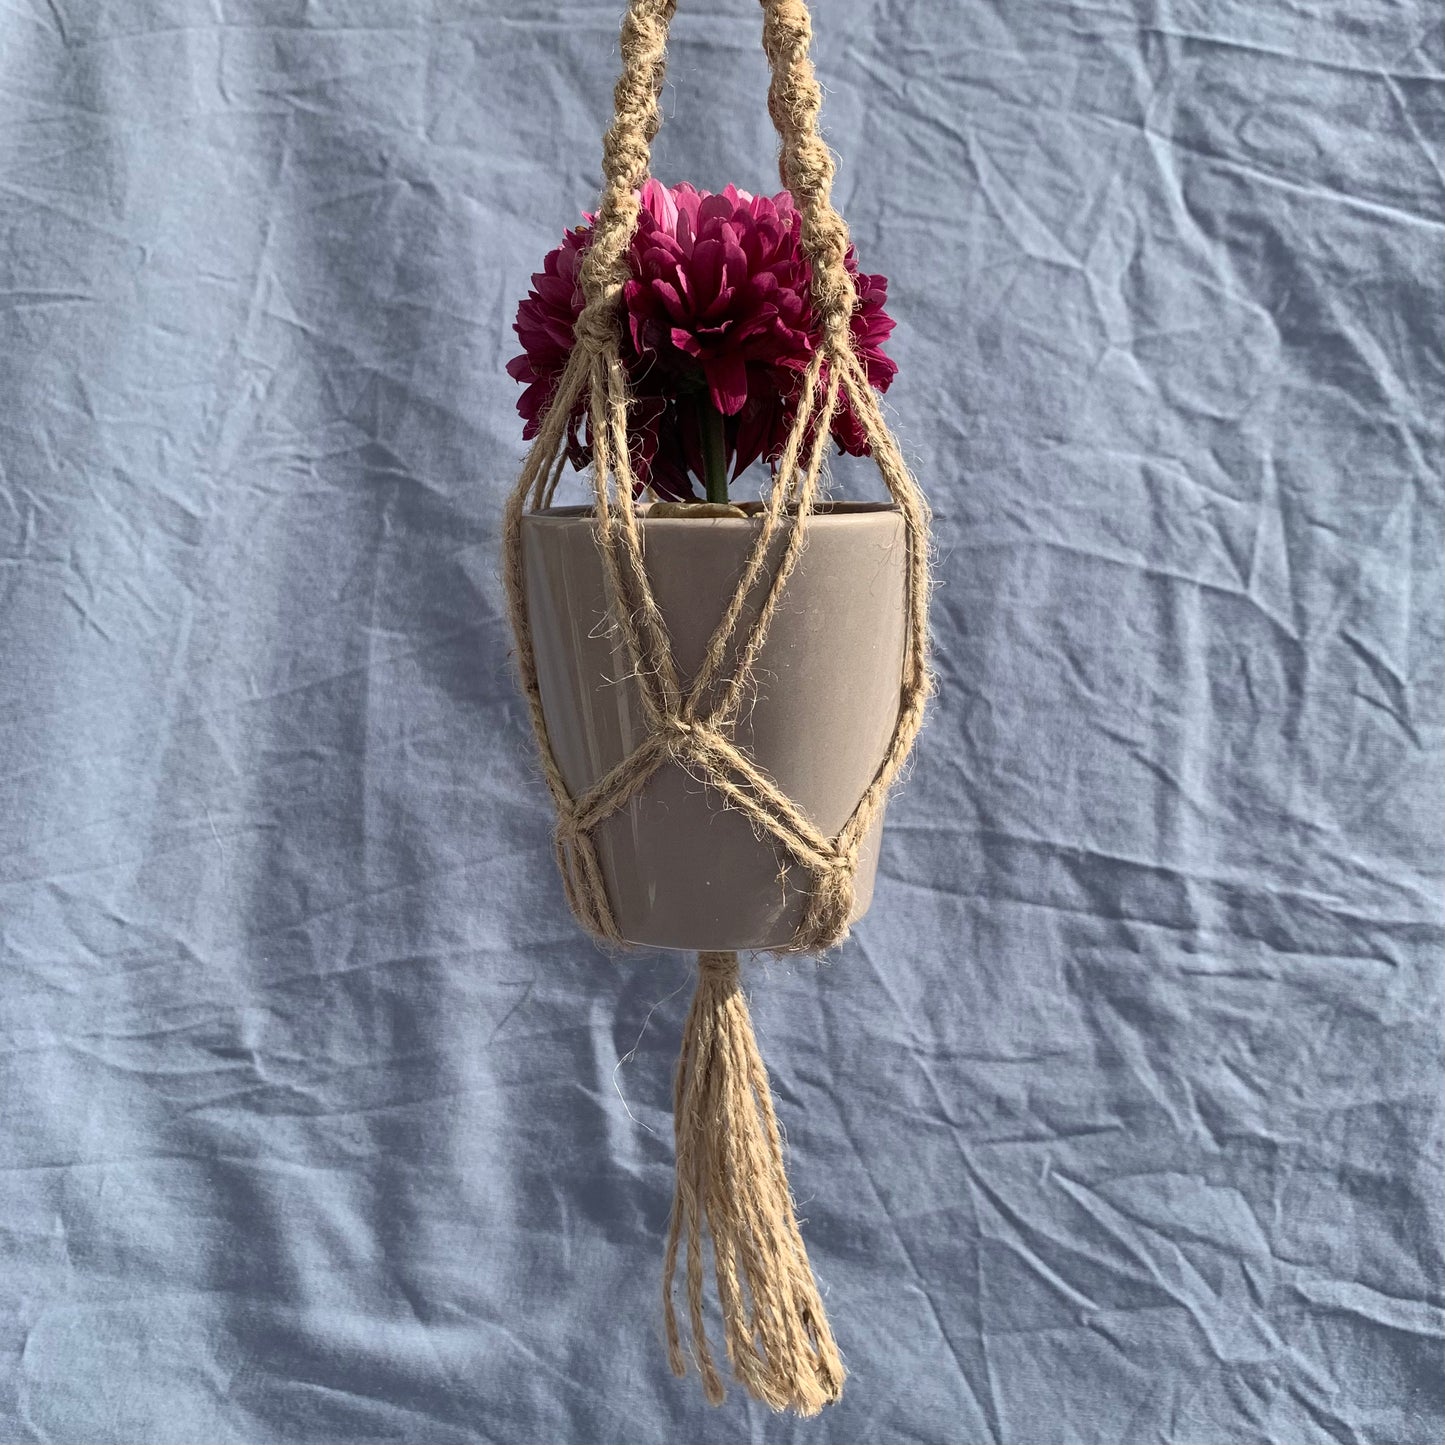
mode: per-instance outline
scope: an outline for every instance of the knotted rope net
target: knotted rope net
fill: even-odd
[[[629,387],[621,353],[620,300],[660,111],[667,33],[678,0],[630,0],[621,33],[622,68],[603,154],[604,189],[581,272],[585,305],[575,325],[575,344],[505,510],[503,567],[519,672],[556,817],[555,850],[569,905],[583,927],[604,943],[625,944],[614,919],[593,833],[600,823],[628,804],[665,762],[679,763],[770,836],[807,872],[809,901],[788,951],[819,953],[847,936],[860,849],[914,743],[930,687],[927,650],[928,510],[854,352],[850,321],[858,299],[845,263],[850,233],[829,199],[835,163],[818,130],[821,92],[808,56],[812,23],[804,0],[763,0],[763,47],[770,66],[769,111],[780,138],[779,172],[801,215],[801,244],[811,266],[815,350],[739,582],[692,678],[682,679],[646,570],[628,442]],[[710,1234],[728,1363],[749,1392],[774,1408],[813,1414],[840,1394],[844,1372],[796,1222],[766,1072],[757,1049],[734,953],[702,953],[675,1083],[676,1186],[664,1267],[664,1308],[669,1358],[675,1374],[687,1370],[673,1295],[680,1244],[686,1239],[685,1285],[693,1354],[710,1403],[725,1396],[705,1327],[703,1233]],[[852,814],[836,835],[824,835],[735,739],[734,727],[780,598],[802,552],[818,497],[834,415],[845,396],[864,426],[873,459],[905,524],[907,633],[896,726],[883,758]],[[521,525],[524,512],[550,506],[566,461],[569,416],[585,399],[593,448],[593,517],[610,610],[629,656],[645,722],[644,742],[583,793],[571,795],[549,740],[525,598]],[[762,599],[745,628],[742,620],[755,593]]]

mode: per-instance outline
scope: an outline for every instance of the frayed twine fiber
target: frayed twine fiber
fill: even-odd
[[[677,0],[630,0],[621,33],[622,72],[614,93],[615,115],[604,139],[604,189],[581,274],[585,299],[573,350],[505,510],[503,568],[519,668],[546,781],[557,810],[556,854],[569,905],[583,927],[600,940],[620,945],[592,831],[633,797],[664,762],[676,760],[777,840],[809,874],[809,906],[787,951],[818,953],[847,936],[859,850],[917,736],[930,688],[927,629],[929,512],[853,351],[849,322],[858,298],[844,263],[850,234],[829,198],[835,163],[817,128],[821,94],[808,54],[812,26],[804,0],[763,0],[763,46],[770,65],[769,110],[780,138],[780,176],[800,210],[802,246],[810,261],[817,346],[742,576],[693,678],[679,679],[666,626],[646,576],[627,435],[629,392],[620,353],[619,302],[660,110],[666,38]],[[759,1401],[811,1415],[839,1396],[844,1374],[800,1236],[784,1171],[778,1126],[732,953],[703,953],[676,1076],[677,1179],[666,1258],[664,1297],[669,1359],[677,1374],[687,1368],[672,1298],[680,1240],[687,1238],[686,1289],[693,1353],[710,1403],[724,1398],[704,1323],[702,1231],[710,1233],[728,1359],[736,1376]],[[897,724],[886,754],[849,820],[836,835],[826,837],[734,740],[734,725],[783,589],[801,553],[817,498],[833,417],[844,394],[865,427],[872,456],[905,523],[907,638]],[[649,733],[642,744],[581,795],[570,795],[547,736],[524,592],[521,520],[525,510],[550,506],[565,463],[568,418],[580,398],[591,415],[595,528],[612,613],[629,652]],[[736,635],[748,601],[760,587],[760,605],[739,642]],[[780,527],[784,542],[767,571]]]

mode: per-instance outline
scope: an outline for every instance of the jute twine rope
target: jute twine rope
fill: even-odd
[[[600,941],[621,944],[594,839],[597,825],[625,806],[667,761],[682,765],[779,843],[808,872],[810,897],[789,951],[819,953],[847,936],[859,850],[919,731],[927,695],[928,508],[900,453],[852,345],[850,319],[858,297],[844,262],[850,233],[829,199],[835,164],[817,129],[821,94],[808,54],[812,26],[804,0],[762,0],[764,49],[770,65],[769,111],[780,137],[780,175],[800,211],[802,244],[811,264],[816,349],[742,576],[693,677],[682,679],[647,575],[627,435],[629,392],[620,350],[620,298],[660,109],[666,38],[677,0],[630,0],[621,33],[622,72],[615,90],[615,117],[604,138],[604,189],[581,274],[585,300],[571,355],[505,510],[503,564],[520,677],[556,815],[555,851],[569,904],[581,924]],[[728,1361],[750,1393],[773,1407],[813,1414],[839,1396],[844,1373],[797,1226],[765,1069],[759,1056],[733,953],[703,953],[674,1086],[677,1180],[665,1258],[664,1305],[669,1361],[679,1376],[687,1369],[673,1297],[680,1242],[686,1238],[685,1286],[693,1352],[709,1402],[725,1395],[705,1329],[703,1232],[710,1233]],[[836,835],[824,834],[734,740],[734,726],[782,593],[802,551],[818,494],[833,417],[845,396],[865,428],[874,460],[905,522],[907,638],[896,728],[879,767],[850,818]],[[550,506],[564,466],[569,416],[583,398],[591,420],[595,528],[611,612],[630,657],[647,728],[644,742],[581,795],[571,796],[548,738],[525,599],[521,526],[524,511]],[[739,636],[744,611],[757,594],[757,611]]]

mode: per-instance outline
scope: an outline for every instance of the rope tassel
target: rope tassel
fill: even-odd
[[[669,1361],[679,1377],[687,1368],[673,1297],[681,1241],[686,1240],[685,1288],[694,1355],[709,1403],[720,1404],[725,1391],[707,1339],[704,1315],[703,1226],[710,1235],[728,1359],[737,1378],[753,1396],[776,1410],[791,1408],[810,1417],[840,1396],[845,1372],[826,1317],[795,1216],[766,1069],[760,1058],[734,952],[700,953],[699,978],[686,1022],[674,1089],[676,1185],[664,1267],[664,1307]]]

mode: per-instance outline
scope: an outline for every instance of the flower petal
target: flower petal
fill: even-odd
[[[735,352],[727,351],[716,357],[705,357],[703,363],[712,401],[715,407],[726,417],[740,411],[747,399],[747,368],[742,357]]]

